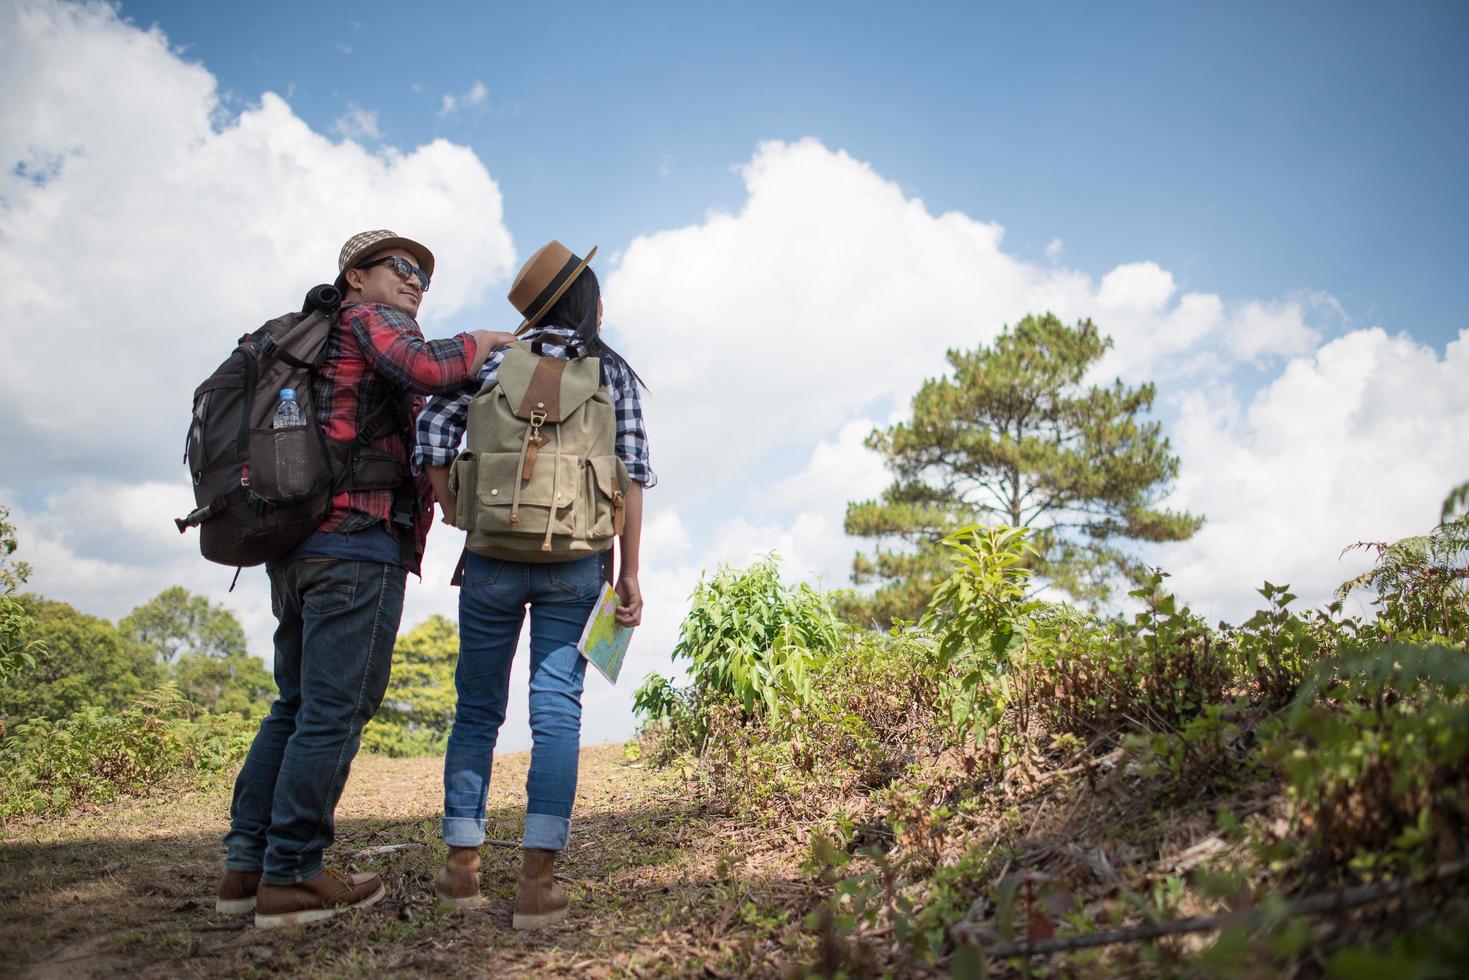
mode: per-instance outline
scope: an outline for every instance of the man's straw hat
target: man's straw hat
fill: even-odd
[[[535,252],[517,273],[508,295],[509,300],[525,319],[514,332],[520,334],[530,329],[545,315],[588,265],[598,250],[594,245],[583,260],[557,241],[553,240]]]
[[[418,242],[397,235],[392,231],[384,229],[361,232],[348,239],[339,253],[339,273],[335,285],[341,291],[346,290],[344,272],[354,267],[362,260],[373,254],[393,249],[401,249],[413,255],[419,268],[431,277],[434,270],[434,256],[430,250]]]

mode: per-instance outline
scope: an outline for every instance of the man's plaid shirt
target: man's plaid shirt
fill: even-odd
[[[494,383],[505,349],[493,352],[482,367],[475,382],[463,386],[456,393],[432,396],[417,419],[417,444],[414,454],[415,464],[448,466],[455,457],[467,424],[467,408],[475,394]],[[625,464],[631,478],[647,489],[656,485],[656,475],[650,466],[648,446],[637,383],[622,366],[605,359],[602,363],[602,382],[613,396],[616,418],[616,452]],[[570,340],[574,331],[560,326],[541,326],[528,331],[522,340],[546,340],[542,349],[547,356],[565,357],[565,347],[554,343],[556,339]]]
[[[410,424],[422,408],[425,395],[451,391],[465,385],[476,348],[472,334],[464,333],[445,339],[426,341],[413,317],[392,307],[378,304],[349,303],[343,305],[312,388],[317,417],[329,439],[353,441],[370,414],[387,397],[398,397]],[[393,490],[348,491],[335,494],[328,516],[318,531],[358,531],[392,520]],[[415,527],[419,557],[432,519],[433,494],[426,478],[420,474],[416,479],[417,501]],[[409,451],[399,430],[392,426],[365,448],[368,452],[388,454],[408,465]]]

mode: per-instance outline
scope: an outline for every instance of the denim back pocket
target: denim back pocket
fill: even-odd
[[[302,604],[308,610],[315,613],[328,613],[346,608],[352,604],[356,598],[361,563],[354,560],[331,559],[315,560],[309,558],[299,563],[297,585],[303,597]]]
[[[507,562],[501,560],[467,552],[463,587],[478,588],[494,586]]]
[[[597,594],[604,582],[603,569],[603,555],[598,554],[565,562],[561,562],[548,565],[548,576],[552,585],[556,588],[579,598],[585,598]]]

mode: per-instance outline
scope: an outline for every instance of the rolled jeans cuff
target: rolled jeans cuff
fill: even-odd
[[[287,886],[299,884],[323,874],[325,870],[324,864],[319,858],[309,872],[293,872],[287,875],[262,873],[261,883],[274,886]]]
[[[446,817],[442,820],[442,838],[445,844],[458,847],[477,847],[484,843],[485,837],[485,821],[481,819],[461,817]]]
[[[522,848],[560,851],[564,849],[569,838],[570,820],[566,818],[547,814],[526,813],[522,843]]]

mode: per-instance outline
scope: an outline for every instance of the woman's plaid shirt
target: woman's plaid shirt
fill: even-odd
[[[494,383],[505,349],[493,352],[480,370],[475,383],[465,385],[456,394],[431,396],[418,418],[414,463],[421,465],[449,466],[456,455],[466,427],[468,406],[475,394]],[[625,464],[631,478],[647,489],[656,485],[656,475],[650,466],[648,445],[637,384],[628,372],[619,365],[604,359],[602,363],[602,382],[612,395],[616,414],[616,452]],[[565,347],[555,343],[556,339],[570,340],[573,330],[558,326],[532,328],[522,340],[544,339],[543,351],[548,356],[565,357]]]

